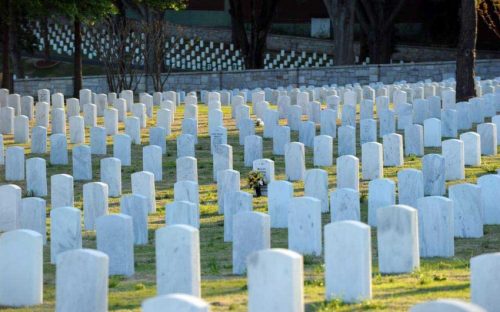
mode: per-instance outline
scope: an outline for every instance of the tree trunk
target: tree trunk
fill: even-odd
[[[230,0],[230,11],[231,16],[233,37],[237,38],[235,44],[238,45],[243,54],[245,61],[245,67],[248,69],[258,69],[264,67],[264,56],[266,48],[267,35],[268,35],[275,12],[278,0],[250,0],[251,23],[250,42],[245,30],[244,18],[242,4],[241,0]]]
[[[474,68],[475,64],[475,50],[477,35],[477,21],[476,0],[462,0],[461,5],[460,18],[461,22],[457,52],[456,71],[456,93],[457,101],[466,101],[471,98],[476,96],[475,84],[474,80],[475,74]]]
[[[381,28],[373,28],[370,32],[368,36],[368,54],[370,58],[370,63],[376,64],[380,64],[389,63],[391,58],[392,52],[392,37],[391,33],[384,33],[378,30]]]
[[[50,47],[49,34],[48,23],[48,19],[47,17],[43,17],[41,20],[41,27],[44,45],[44,61],[47,62],[50,60]]]
[[[336,65],[345,65],[354,64],[355,59],[353,46],[354,40],[354,12],[356,1],[348,0],[324,0],[333,28],[334,61]]]
[[[9,41],[10,57],[14,71],[16,77],[21,79],[24,78],[24,69],[22,61],[20,43],[18,39],[18,28],[20,23],[19,18],[19,14],[21,14],[14,6],[10,6],[9,9],[10,20],[9,35]]]
[[[11,83],[10,85],[11,80],[10,63],[10,54],[9,43],[10,39],[9,32],[9,25],[8,21],[4,21],[3,30],[2,41],[3,39],[2,46],[2,71],[3,75],[2,82],[2,88],[9,89],[11,89]]]
[[[229,12],[231,16],[231,26],[234,46],[241,51],[243,55],[245,61],[245,65],[248,69],[251,64],[248,51],[249,51],[249,47],[247,35],[245,28],[244,22],[244,18],[242,4],[240,0],[229,0],[230,6]]]
[[[82,55],[81,46],[82,42],[81,31],[81,22],[79,18],[75,18],[74,23],[74,47],[75,51],[74,56],[74,70],[73,85],[74,89],[73,94],[75,98],[79,97],[79,92],[82,88]]]
[[[395,20],[404,5],[406,0],[381,0],[375,1],[363,0],[359,0],[360,4],[356,10],[356,17],[363,33],[367,38],[368,53],[370,58],[370,63],[374,63],[378,64],[390,62],[393,47],[392,42],[394,30]]]

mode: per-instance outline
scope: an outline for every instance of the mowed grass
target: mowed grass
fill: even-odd
[[[374,310],[405,311],[415,303],[438,298],[469,298],[469,261],[471,257],[484,253],[500,251],[500,226],[485,226],[485,236],[479,239],[455,239],[456,256],[450,259],[438,258],[421,260],[421,268],[412,274],[392,275],[382,275],[378,272],[377,259],[376,230],[372,229],[373,283],[373,300],[351,305],[338,301],[324,302],[324,265],[322,257],[304,256],[304,284],[306,311],[351,311]],[[210,303],[213,311],[246,311],[247,291],[246,277],[231,275],[232,245],[223,241],[223,217],[217,213],[217,188],[212,179],[212,161],[208,131],[207,106],[199,105],[199,142],[196,148],[200,189],[201,213],[200,244],[201,250],[202,298]],[[172,127],[172,134],[167,140],[168,152],[163,159],[164,180],[156,183],[156,196],[157,212],[149,216],[149,241],[147,246],[135,246],[135,265],[136,273],[132,278],[118,277],[109,277],[109,310],[114,311],[139,311],[142,300],[156,295],[155,280],[155,259],[154,238],[155,230],[165,225],[165,205],[173,200],[173,186],[175,179],[176,138],[181,132],[183,105],[177,109],[175,122]],[[44,249],[44,305],[21,309],[0,308],[5,311],[53,311],[55,306],[55,266],[50,264],[49,242]],[[247,185],[246,176],[250,169],[243,166],[243,147],[238,144],[238,132],[232,119],[229,107],[223,107],[225,125],[228,129],[228,144],[233,146],[234,169],[240,171],[242,180],[242,190],[252,192]],[[148,129],[142,129],[142,145],[132,145],[133,166],[122,168],[123,194],[131,193],[130,174],[142,170],[142,147],[148,144]],[[500,154],[492,157],[482,157],[482,167],[466,168],[466,180],[451,183],[469,182],[474,183],[479,176],[490,173],[500,166]],[[264,157],[275,160],[276,179],[285,179],[284,166],[284,156],[272,156],[272,139],[264,139]],[[32,155],[29,145],[24,145],[26,157],[44,157],[47,161],[47,173],[49,184],[51,175],[61,173],[72,173],[70,150],[70,166],[53,166],[49,164],[49,155]],[[272,229],[272,248],[287,248],[287,230]],[[360,181],[362,221],[367,222],[367,181]],[[83,244],[84,248],[95,248],[95,231],[83,231]],[[75,181],[75,206],[82,210],[82,187],[84,183]],[[267,197],[254,198],[254,210],[267,212]],[[336,166],[321,168],[328,171],[330,190],[336,187]],[[421,168],[421,158],[405,156],[405,167]],[[100,181],[99,164],[101,156],[93,156],[93,181]],[[384,168],[384,176],[397,181],[397,172],[402,168]],[[110,213],[119,213],[119,198],[109,198]],[[306,148],[306,168],[313,168],[312,149]],[[303,182],[294,182],[294,196],[303,196]],[[47,200],[47,229],[50,238],[50,196]],[[5,135],[4,140],[6,147],[14,145],[12,135]],[[112,139],[108,136],[108,157],[112,156]],[[0,183],[6,183],[3,165],[0,169]],[[330,223],[330,214],[323,214],[323,224]],[[425,153],[440,153],[440,148],[426,149]],[[156,118],[148,119],[148,127],[155,126]],[[298,140],[298,133],[292,132],[292,141]],[[334,139],[334,157],[337,157],[337,145]],[[262,127],[257,127],[257,134],[262,136]],[[362,158],[358,140],[358,157]],[[124,126],[120,122],[120,131],[124,133]],[[99,117],[98,124],[103,126],[103,120]],[[25,192],[25,182],[19,184]],[[87,130],[86,144],[90,144]]]

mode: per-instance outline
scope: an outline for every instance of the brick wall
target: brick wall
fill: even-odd
[[[202,90],[268,87],[311,85],[339,84],[340,85],[357,82],[364,84],[380,81],[387,83],[403,80],[414,82],[430,79],[438,81],[455,76],[455,62],[426,62],[428,63],[345,66],[298,69],[285,69],[255,70],[224,72],[209,72],[175,73],[170,74],[165,90]],[[72,96],[72,77],[62,77],[60,78],[47,78],[15,80],[15,92],[25,95],[35,95],[38,89],[46,88],[54,92],[61,92],[68,96]],[[490,60],[477,60],[476,65],[476,75],[484,79],[500,77],[500,59],[492,59]],[[108,92],[105,76],[86,76],[83,83],[84,87],[99,93],[104,93]],[[136,91],[140,92],[146,91],[153,92],[152,88],[146,88],[146,82],[143,78]]]

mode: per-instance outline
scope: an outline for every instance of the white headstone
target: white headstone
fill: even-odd
[[[74,206],[74,181],[73,177],[67,174],[57,174],[51,176],[51,203],[52,209],[65,206],[72,207]]]
[[[454,227],[455,237],[476,238],[483,236],[483,218],[484,213],[481,201],[481,189],[479,186],[467,183],[451,185],[448,190],[449,196],[448,194],[449,199],[453,201],[454,209]]]
[[[224,196],[224,241],[228,242],[232,241],[233,237],[233,226],[234,216],[241,212],[253,211],[253,204],[252,202],[253,198],[251,194],[246,192],[240,191],[236,191],[234,192],[226,193]]]
[[[321,201],[315,198],[309,197],[299,197],[291,199],[289,204],[288,225],[288,248],[299,253],[309,255],[321,255],[322,250],[321,207]]]
[[[442,142],[442,155],[445,160],[445,176],[446,180],[460,180],[465,178],[464,157],[464,142],[456,139],[451,139]]]
[[[439,196],[444,195],[446,191],[445,180],[445,160],[443,156],[436,154],[426,154],[422,159],[422,170],[424,178],[424,195],[435,195]]]
[[[26,188],[27,192],[30,196],[43,197],[47,196],[47,184],[46,167],[46,163],[45,159],[41,158],[31,158],[26,160]]]
[[[484,214],[483,216],[483,220],[485,224],[500,224],[500,210],[498,207],[500,200],[500,174],[488,174],[482,176],[477,179],[477,184],[481,189],[481,203]]]
[[[270,248],[271,241],[270,220],[269,215],[259,212],[241,212],[233,216],[233,245],[232,252],[233,274],[243,274],[246,272],[248,256],[257,251]]]
[[[377,211],[377,237],[379,268],[380,272],[388,274],[409,273],[419,268],[420,263],[419,256],[418,223],[417,210],[408,206],[402,205],[393,205],[380,208]]]
[[[367,142],[362,145],[362,180],[371,180],[375,179],[382,178],[384,174],[383,169],[384,160],[383,157],[383,147],[381,143],[375,142]]]
[[[300,312],[304,311],[303,261],[302,256],[292,251],[284,249],[267,249],[256,252],[250,255],[247,262],[248,290],[248,312]]]
[[[422,197],[424,197],[424,177],[422,171],[412,168],[399,170],[397,175],[398,183],[398,203],[401,205],[407,205],[415,208],[417,204],[417,200]]]
[[[285,145],[285,168],[286,178],[290,181],[296,181],[303,180],[305,173],[305,148],[303,143],[297,142],[292,142]]]
[[[179,225],[170,225],[156,230],[155,248],[156,250],[156,275],[157,293],[161,295],[179,293],[200,297],[201,293],[201,279],[200,258],[199,231],[191,226],[178,224]]]
[[[453,201],[444,197],[438,196],[421,197],[415,206],[418,210],[419,236],[420,257],[454,257],[454,222]]]
[[[327,300],[338,299],[348,303],[360,302],[371,299],[371,243],[370,226],[356,221],[341,221],[328,224],[325,227],[325,278],[326,293],[325,295]]]
[[[474,132],[468,132],[460,134],[460,140],[463,141],[464,149],[464,164],[470,166],[481,166],[481,137],[478,133]]]
[[[91,311],[98,312],[104,312],[108,310],[108,285],[109,259],[107,255],[99,251],[88,249],[78,249],[62,253],[58,258],[56,268],[56,304],[55,311],[58,312],[72,311],[77,312]]]
[[[148,299],[142,302],[142,312],[175,312],[179,311],[200,312],[209,312],[210,308],[208,303],[198,297],[185,294],[178,294],[163,295]]]
[[[91,182],[83,185],[83,200],[84,222],[84,226],[85,230],[94,230],[96,225],[96,220],[101,216],[108,214],[108,185],[104,183],[100,182]]]
[[[0,253],[3,255],[0,258],[0,305],[10,307],[24,307],[42,304],[43,300],[43,246],[42,235],[36,232],[25,229],[8,231],[0,236]]]
[[[23,181],[25,178],[25,161],[24,148],[20,146],[11,146],[6,149],[5,166],[5,181]]]
[[[132,218],[133,223],[134,245],[144,245],[148,243],[148,210],[149,208],[148,203],[148,199],[144,196],[137,194],[129,194],[121,197],[120,202],[120,213],[128,215]]]
[[[496,311],[500,305],[500,299],[498,295],[500,288],[500,253],[489,253],[470,258],[470,269],[471,273],[470,280],[470,284],[471,302],[480,306],[487,311]]]
[[[67,140],[65,134],[54,134],[50,136],[50,163],[53,165],[68,165],[68,159]]]
[[[337,188],[350,188],[359,191],[359,160],[357,157],[350,155],[346,155],[337,158],[336,163]]]
[[[46,202],[44,199],[36,197],[26,197],[21,200],[21,203],[19,213],[19,218],[18,222],[21,229],[26,229],[34,231],[42,235],[43,243],[45,246],[46,242]]]
[[[132,276],[134,273],[134,251],[133,222],[132,217],[124,214],[115,214],[111,215],[105,215],[96,219],[96,240],[97,250],[98,250],[106,254],[109,258],[109,275],[119,275]]]
[[[50,212],[51,225],[50,236],[50,249],[51,255],[50,259],[52,264],[56,263],[59,259],[60,254],[66,251],[76,249],[82,248],[81,214],[80,210],[73,207],[63,207],[53,208]]]

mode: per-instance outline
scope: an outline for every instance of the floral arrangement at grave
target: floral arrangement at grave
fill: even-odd
[[[261,171],[253,170],[249,172],[247,177],[249,186],[254,189],[255,193],[255,196],[258,197],[262,196],[262,189],[267,183],[264,175]]]

